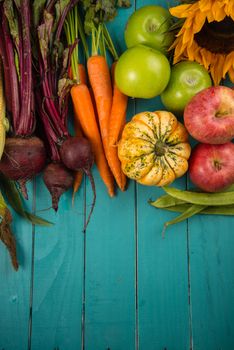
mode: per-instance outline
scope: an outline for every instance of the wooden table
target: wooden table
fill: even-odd
[[[51,209],[43,211],[51,206],[49,194],[40,179],[28,185],[30,199],[27,204],[29,209],[56,223],[52,228],[33,227],[14,216],[14,231],[17,237],[20,268],[16,274],[12,269],[8,254],[1,243],[0,250],[0,350],[55,350],[75,350],[79,349],[94,350],[234,350],[234,260],[233,256],[234,238],[234,217],[198,216],[167,230],[165,240],[161,235],[163,223],[176,215],[152,208],[147,202],[149,198],[157,198],[162,192],[159,188],[141,186],[131,181],[125,194],[118,192],[115,198],[110,199],[95,168],[94,173],[97,189],[97,203],[86,236],[82,233],[85,205],[89,211],[92,196],[89,182],[84,183],[76,198],[74,208],[71,202],[71,192],[61,198],[59,213],[55,214]],[[117,18],[109,27],[119,52],[125,49],[123,31],[128,16],[137,8],[147,4],[154,3],[168,5],[168,1],[156,1],[132,0],[132,7],[127,10],[120,10]],[[149,100],[130,100],[128,111],[129,119],[138,111],[162,109],[159,98]],[[180,188],[186,188],[186,178],[184,177],[175,183]]]

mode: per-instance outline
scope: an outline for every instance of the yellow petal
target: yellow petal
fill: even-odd
[[[223,78],[224,78],[226,74],[234,63],[234,52],[230,52],[232,53],[229,53],[226,57],[223,67]]]
[[[216,76],[218,80],[218,84],[220,82],[223,76],[223,68],[225,61],[225,55],[219,54],[217,55],[216,70]]]
[[[233,1],[229,1],[226,5],[225,7],[225,11],[227,15],[232,17],[233,20],[234,12],[234,3]]]
[[[187,50],[187,55],[189,59],[189,60],[194,61],[196,56],[197,45],[193,40],[193,44],[190,46],[188,46],[186,52]]]
[[[211,9],[212,4],[212,0],[200,0],[199,3],[199,7],[200,11],[205,12],[210,11]]]
[[[234,82],[234,67],[231,67],[229,71],[229,75],[230,79],[232,82],[233,84]]]
[[[194,19],[193,24],[193,28],[192,28],[194,33],[198,33],[200,31],[204,24],[206,19],[206,14],[202,12],[198,12]]]
[[[211,62],[212,62],[212,53],[204,48],[203,47],[200,51],[201,56],[202,58],[202,62],[205,68],[208,70]]]
[[[182,41],[183,43],[184,44],[185,44],[191,41],[192,40],[193,42],[194,32],[193,34],[193,29],[191,26],[190,29],[187,29],[184,34],[183,37]]]
[[[180,18],[186,18],[188,13],[188,11],[191,7],[193,5],[189,4],[184,4],[182,5],[181,5],[174,7],[169,8],[169,10],[172,16]]]
[[[221,7],[219,6],[219,2],[214,2],[213,6],[212,7],[212,13],[215,21],[221,21],[225,18],[226,14],[224,10],[224,6],[221,5]]]

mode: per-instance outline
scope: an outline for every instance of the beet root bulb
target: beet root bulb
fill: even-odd
[[[64,163],[66,167],[74,171],[83,170],[89,179],[92,187],[93,195],[93,200],[90,212],[88,217],[84,226],[84,232],[90,220],[95,205],[96,199],[96,191],[94,179],[91,170],[91,168],[94,162],[94,156],[92,152],[91,144],[86,138],[82,137],[70,137],[65,140],[61,146],[60,150],[60,154],[62,162]]]
[[[6,141],[3,155],[0,164],[0,170],[6,177],[10,179],[18,182],[21,188],[22,193],[26,199],[27,197],[26,182],[42,171],[45,166],[46,162],[46,151],[43,142],[37,137],[22,138],[20,137],[13,137],[11,138],[7,138]]]
[[[52,206],[55,211],[59,210],[58,209],[58,206],[59,200],[62,194],[68,190],[73,184],[74,178],[73,173],[62,164],[60,163],[50,163],[45,169],[43,174],[43,178],[44,182],[50,193],[52,198]]]
[[[60,149],[60,152],[61,158],[66,167],[75,171],[76,171],[80,169],[86,170],[84,169],[91,169],[92,166],[94,162],[94,157],[92,151],[90,142],[87,139],[83,137],[69,137],[68,139],[64,141]]]

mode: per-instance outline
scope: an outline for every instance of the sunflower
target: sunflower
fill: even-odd
[[[174,42],[170,49],[175,49],[174,54],[174,64],[182,60],[187,59],[192,61],[196,61],[204,66],[210,73],[213,79],[215,86],[219,84],[222,78],[228,73],[231,81],[234,82],[234,0],[198,0],[191,3],[184,4],[170,8],[170,13],[174,16],[181,19],[183,23],[181,28],[177,34]]]

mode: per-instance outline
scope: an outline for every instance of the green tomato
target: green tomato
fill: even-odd
[[[122,92],[128,96],[139,98],[152,98],[161,94],[168,84],[170,76],[170,65],[167,58],[161,52],[143,45],[137,45],[125,51],[120,57],[117,63],[115,71],[115,78],[117,86]]]
[[[171,76],[168,85],[161,95],[161,99],[164,106],[170,111],[178,115],[182,115],[185,107],[194,95],[206,88],[211,86],[212,82],[209,74],[205,68],[197,62],[189,61],[183,61],[173,66],[171,70]]]
[[[172,24],[172,17],[167,9],[160,6],[151,5],[140,8],[131,15],[128,20],[124,35],[126,44],[128,48],[132,47],[138,44],[143,44],[150,47],[160,51],[165,54],[172,43],[174,38],[174,34],[168,30]]]

